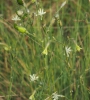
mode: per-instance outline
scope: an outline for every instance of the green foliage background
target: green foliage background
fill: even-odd
[[[57,90],[58,94],[60,94],[65,96],[65,98],[59,98],[59,100],[90,100],[90,21],[90,12],[89,7],[90,9],[90,4],[89,0],[68,0],[66,5],[59,11],[59,20],[55,19],[54,17],[60,6],[64,1],[65,0],[38,0],[39,4],[40,2],[40,7],[43,8],[46,13],[43,17],[43,20],[41,21],[39,16],[37,17],[33,16],[33,12],[37,11],[37,8],[35,4],[30,0],[24,0],[27,5],[27,6],[30,11],[30,15],[20,22],[18,22],[18,26],[21,23],[29,32],[35,35],[35,37],[21,34],[14,28],[14,21],[11,20],[16,11],[24,8],[18,4],[16,0],[3,0],[1,1],[0,2],[0,14],[4,15],[0,18],[0,43],[4,43],[6,45],[11,47],[11,49],[7,51],[5,50],[3,45],[0,44],[0,96],[1,96],[3,100],[28,100],[30,95],[32,94],[34,90],[37,90],[35,94],[35,100],[45,100],[45,98],[49,97],[51,97],[52,93],[56,92]],[[39,80],[36,82],[30,82],[30,74],[36,74],[39,76]],[[47,56],[42,54],[43,51],[49,40],[53,40],[48,48],[48,54]],[[69,57],[66,56],[65,51],[65,47],[68,46],[72,48],[72,51]],[[80,52],[76,51],[75,48],[75,43],[73,42],[73,38],[77,43],[77,44],[82,48]],[[61,20],[62,26],[58,25]],[[52,100],[53,99],[49,98],[48,100]]]

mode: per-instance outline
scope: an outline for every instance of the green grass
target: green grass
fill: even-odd
[[[3,14],[3,17],[0,17],[0,97],[4,100],[18,100],[16,99],[25,100],[29,100],[29,97],[34,93],[32,92],[36,91],[34,95],[35,99],[31,99],[34,100],[44,100],[49,97],[50,98],[46,100],[53,100],[51,95],[57,91],[58,95],[62,95],[66,97],[59,97],[59,99],[57,100],[90,100],[90,67],[90,28],[89,30],[90,26],[89,20],[90,12],[89,10],[90,4],[88,0],[78,0],[76,1],[72,0],[68,0],[65,6],[60,10],[60,5],[65,1],[63,0],[50,0],[52,1],[45,0],[47,1],[40,0],[38,6],[34,3],[28,0],[26,0],[27,4],[29,4],[28,8],[30,11],[29,15],[25,15],[26,17],[20,21],[15,23],[18,25],[21,23],[21,26],[25,27],[28,31],[30,34],[22,34],[17,31],[14,27],[14,21],[11,21],[11,15],[9,15],[8,10],[7,8],[8,7],[10,2],[7,2],[7,7],[5,5],[7,1],[2,1],[0,5],[0,13]],[[24,10],[24,14],[26,13],[25,8],[17,4],[18,3],[14,0],[10,3],[13,5],[9,8],[11,10],[12,14],[16,12],[17,10],[22,9]],[[37,12],[39,8],[44,8],[44,11],[46,11],[46,15],[43,15],[43,19],[42,21],[40,16],[35,16],[34,17],[33,12]],[[33,75],[31,74],[36,74],[39,78],[37,81],[33,82],[30,81],[30,75]],[[72,52],[71,50],[69,57],[67,57],[67,55],[65,51],[65,46],[71,47]],[[49,54],[45,55],[42,53],[45,48],[49,42],[51,42],[50,43],[47,49],[48,53]],[[75,42],[76,43],[82,48],[80,51],[77,51]],[[58,19],[54,17],[57,11],[58,11],[59,17]],[[9,48],[7,49],[9,50],[5,50],[5,47]],[[61,27],[60,22],[61,20],[62,25]],[[29,35],[31,34],[35,36],[33,36]]]

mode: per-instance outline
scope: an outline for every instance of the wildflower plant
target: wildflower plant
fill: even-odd
[[[52,99],[55,100],[59,100],[59,97],[64,98],[62,97],[66,97],[64,95],[60,95],[56,92],[52,94]]]
[[[4,26],[5,26],[10,29],[13,34],[12,35],[6,32],[5,34],[1,34],[0,41],[0,47],[1,52],[0,57],[0,63],[1,69],[3,65],[4,66],[4,70],[0,69],[1,71],[5,71],[5,76],[1,72],[0,76],[1,75],[0,80],[3,81],[1,78],[3,75],[3,78],[7,76],[9,78],[11,77],[11,81],[10,78],[9,81],[5,80],[6,84],[6,88],[9,87],[9,91],[8,96],[11,97],[11,94],[15,93],[16,94],[20,93],[21,98],[27,100],[27,98],[30,100],[57,100],[64,99],[71,100],[82,99],[89,100],[88,98],[89,92],[88,94],[89,89],[88,88],[86,78],[84,81],[84,78],[80,81],[80,76],[85,75],[87,74],[85,70],[85,66],[87,66],[88,71],[87,72],[89,73],[90,69],[88,66],[90,65],[89,62],[90,62],[87,56],[85,56],[89,54],[89,46],[85,47],[83,46],[90,43],[89,42],[90,38],[88,34],[90,33],[89,26],[88,27],[88,32],[86,28],[82,33],[84,32],[85,37],[79,33],[77,35],[73,32],[79,31],[82,29],[79,30],[79,25],[80,25],[87,20],[83,21],[84,17],[83,15],[81,19],[81,16],[83,4],[82,2],[64,0],[61,4],[61,0],[51,0],[55,2],[54,3],[50,1],[46,0],[29,0],[29,2],[24,0],[17,0],[18,7],[17,8],[16,12],[11,19],[13,23],[13,28],[8,26],[5,21],[4,23],[3,21]],[[77,52],[79,52],[84,48],[84,52],[86,54],[80,54],[79,57]],[[87,98],[83,98],[83,93],[85,92],[86,97]],[[76,8],[79,10],[72,9],[74,4]],[[78,17],[78,21],[74,24],[74,20],[77,19]],[[60,95],[56,92],[53,93],[53,91],[59,91]],[[5,30],[1,27],[0,29],[4,32]],[[72,94],[71,96],[70,91],[74,91]],[[78,89],[77,87],[79,84],[80,88]],[[20,89],[16,89],[17,85]],[[13,98],[8,98],[8,100],[13,99]],[[87,11],[86,10],[85,11],[83,7],[83,12]],[[70,42],[70,37],[74,38],[73,39],[72,38]],[[36,74],[29,74],[31,73],[38,73]],[[84,86],[81,81],[85,83]],[[5,39],[1,38],[5,36]],[[70,16],[70,17],[68,20],[68,16]],[[74,49],[75,47],[75,53],[74,51],[73,47]],[[80,12],[80,15],[77,14]],[[74,15],[78,15],[79,16],[74,16]],[[46,4],[50,4],[50,6],[48,5]],[[79,23],[79,19],[80,17],[80,21]],[[18,75],[20,76],[18,79]],[[14,89],[13,89],[15,86],[16,88]],[[77,24],[78,28],[76,27]],[[73,17],[71,17],[72,14]],[[8,51],[10,52],[5,52]],[[19,87],[18,84],[20,85]],[[0,89],[2,88],[1,86]]]

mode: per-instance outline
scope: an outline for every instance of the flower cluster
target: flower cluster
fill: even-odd
[[[42,11],[44,10],[40,8],[38,11],[38,13],[34,13],[36,17],[37,16],[39,16],[37,15],[41,16],[41,21],[43,16],[46,12]]]
[[[65,51],[68,58],[70,54],[72,50],[71,51],[71,47],[66,46],[65,49]]]
[[[66,97],[63,95],[56,94],[58,93],[56,92],[52,94],[52,99],[55,100],[59,100],[59,97]]]
[[[13,21],[17,21],[21,20],[19,16],[17,15],[13,16],[12,19]]]
[[[31,82],[33,82],[37,80],[38,80],[39,77],[35,74],[31,75],[30,74],[30,78]]]
[[[42,17],[46,12],[42,11],[44,10],[40,8],[38,11],[38,15],[40,15],[41,17],[41,21],[42,19]]]

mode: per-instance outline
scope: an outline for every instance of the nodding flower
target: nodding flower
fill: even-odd
[[[79,53],[82,48],[78,45],[76,43],[76,49]]]
[[[51,42],[51,39],[46,45],[45,49],[43,50],[42,54],[47,55],[48,54],[48,50],[47,50]]]

